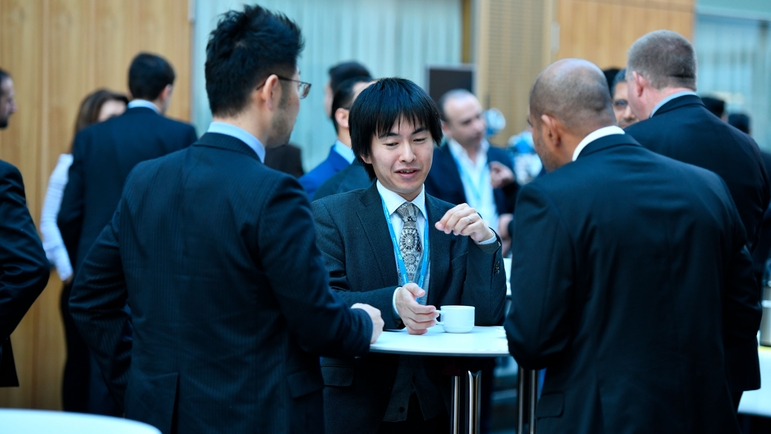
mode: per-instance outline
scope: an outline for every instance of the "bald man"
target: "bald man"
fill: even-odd
[[[529,116],[536,150],[549,173],[522,187],[516,206],[512,252],[512,307],[505,325],[511,354],[525,369],[548,369],[536,414],[538,433],[739,433],[726,380],[724,347],[754,345],[760,315],[742,223],[724,183],[716,174],[648,151],[617,127],[605,81],[599,67],[584,60],[566,59],[553,64],[540,74],[531,90]]]

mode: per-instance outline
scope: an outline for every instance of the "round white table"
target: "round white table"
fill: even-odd
[[[0,409],[0,431],[4,434],[102,434],[106,433],[115,434],[160,434],[159,430],[145,423],[120,418],[68,412],[18,409]]]
[[[505,332],[503,326],[483,327],[475,326],[471,332],[463,334],[445,333],[441,326],[433,326],[425,335],[411,335],[404,329],[397,331],[386,331],[381,334],[376,343],[370,346],[370,352],[410,355],[472,357],[496,357],[509,355]],[[480,372],[467,371],[468,389],[468,395],[466,412],[468,416],[468,434],[479,433],[479,420]],[[460,433],[460,377],[452,377],[452,413],[451,418],[452,434]]]

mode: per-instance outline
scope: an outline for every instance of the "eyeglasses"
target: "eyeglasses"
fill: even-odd
[[[276,76],[279,80],[291,81],[297,83],[297,88],[298,94],[300,99],[304,99],[308,94],[311,87],[311,83],[304,82],[297,80],[281,76],[277,74],[271,74]],[[257,90],[264,86],[265,81],[256,88]]]
[[[623,99],[613,100],[613,106],[615,109],[622,110],[626,109],[628,105],[628,101]]]

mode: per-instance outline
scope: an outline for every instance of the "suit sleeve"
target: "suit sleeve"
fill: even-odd
[[[16,167],[0,162],[0,346],[9,337],[46,285],[49,277],[49,265],[31,217],[27,208],[22,177]]]
[[[373,306],[381,311],[385,329],[397,329],[405,327],[393,310],[393,297],[396,286],[390,286],[371,290],[361,291],[352,290],[347,278],[345,258],[345,249],[342,236],[339,232],[325,201],[314,201],[312,205],[317,234],[317,243],[322,252],[329,275],[330,285],[348,306],[358,303],[365,303]]]
[[[752,259],[746,244],[746,235],[740,218],[726,187],[725,196],[731,216],[733,232],[731,248],[732,253],[728,263],[722,310],[723,320],[723,338],[728,373],[747,371],[751,368],[745,364],[747,360],[753,360],[757,362],[757,332],[759,328],[762,314],[759,287],[752,270]],[[732,384],[730,377],[728,382]]]
[[[574,251],[568,231],[555,206],[548,196],[531,183],[520,191],[515,218],[515,231],[513,235],[511,281],[512,299],[511,306],[505,326],[510,352],[519,364],[528,369],[540,369],[546,367],[567,345],[571,338],[570,315],[574,285]]]
[[[119,247],[119,220],[123,202],[122,199],[111,221],[102,231],[85,258],[81,267],[77,274],[72,288],[69,302],[70,312],[77,327],[95,358],[118,405],[122,408],[130,364],[130,356],[132,345],[131,339],[126,331],[130,329],[130,316],[125,308],[128,296]]]
[[[502,325],[504,320],[506,289],[505,271],[502,262],[500,239],[496,235],[496,242],[488,245],[476,245],[472,240],[468,239],[469,251],[467,256],[466,275],[462,298],[462,305],[475,306],[475,325],[482,326]]]
[[[85,184],[83,166],[85,155],[85,140],[83,132],[76,134],[73,145],[73,161],[68,173],[68,180],[62,196],[60,209],[57,218],[58,227],[65,247],[69,255],[73,267],[77,256],[77,249],[81,234],[83,219]]]
[[[193,126],[189,126],[185,142],[186,142],[185,147],[189,146],[196,142],[198,139],[195,129]]]
[[[287,176],[283,176],[263,207],[259,232],[259,247],[262,263],[275,296],[290,328],[298,338],[299,343],[306,351],[326,357],[341,358],[367,354],[372,331],[372,323],[365,311],[358,309],[349,309],[345,304],[329,287],[328,274],[324,265],[323,258],[315,243],[316,235],[307,197],[296,180]]]

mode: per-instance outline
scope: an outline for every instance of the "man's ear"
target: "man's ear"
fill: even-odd
[[[446,137],[450,137],[450,129],[448,124],[446,121],[442,120],[441,122],[441,126],[443,134]]]
[[[632,73],[632,80],[629,81],[628,93],[632,93],[634,95],[639,98],[642,94],[645,87],[650,85],[649,81],[644,77],[634,70]]]
[[[161,104],[165,104],[168,101],[172,94],[173,89],[173,85],[169,84],[167,84],[164,88],[159,95],[157,99]]]
[[[372,165],[371,157],[369,155],[365,155],[361,154],[360,157],[364,163]]]
[[[282,90],[279,78],[274,73],[268,77],[263,85],[257,91],[256,97],[270,110],[272,111],[278,108]]]
[[[335,120],[338,126],[348,129],[349,127],[349,110],[341,108],[338,108],[335,112]]]
[[[542,114],[540,118],[541,122],[541,137],[552,146],[555,147],[559,146],[561,142],[561,123],[555,118],[547,114]]]

